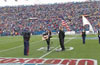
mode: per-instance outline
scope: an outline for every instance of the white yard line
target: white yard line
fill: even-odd
[[[40,57],[40,59],[48,55],[52,52],[58,48],[60,47],[58,46],[49,52]],[[70,41],[75,38],[75,37],[65,42],[65,44],[69,42]]]
[[[51,51],[47,53],[40,57],[38,58],[41,59],[46,56],[50,54],[52,52],[58,48],[59,48],[59,46],[55,48]],[[71,39],[65,42],[66,43],[67,43],[73,39]],[[22,64],[22,65],[26,64],[29,60],[26,61],[26,62]],[[73,40],[75,38],[74,36]]]
[[[22,45],[15,47],[4,50],[1,50],[0,52],[4,52],[7,51],[18,48],[24,46]],[[32,42],[31,44],[40,42],[41,41],[43,41],[41,40],[40,41]]]
[[[18,48],[22,47],[24,45],[20,45],[20,46],[15,47],[4,50],[1,50],[0,52],[4,52],[7,51]],[[33,42],[30,44],[41,42],[42,40],[34,42]]]
[[[75,37],[67,37],[69,38],[64,38],[67,39],[73,39]],[[50,38],[53,39],[60,39],[56,37],[54,38]]]
[[[4,52],[7,51],[18,48],[24,46],[22,45],[15,47],[4,50],[1,50],[0,52]]]

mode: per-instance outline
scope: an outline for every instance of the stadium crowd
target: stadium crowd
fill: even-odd
[[[61,25],[61,21],[63,18],[68,25],[71,30],[71,31],[75,31],[76,33],[80,33],[82,30],[83,25],[82,22],[82,15],[85,15],[87,18],[91,23],[93,27],[94,31],[97,31],[98,27],[98,21],[100,21],[100,5],[99,7],[100,1],[97,2],[85,2],[77,3],[79,2],[73,3],[72,2],[68,3],[54,4],[41,5],[21,6],[12,6],[0,7],[0,35],[20,35],[23,29],[27,27],[29,28],[32,34],[39,34],[35,32],[39,32],[47,30],[45,29],[50,29],[52,31],[58,31],[58,27]],[[88,25],[86,25],[87,31],[88,29]]]

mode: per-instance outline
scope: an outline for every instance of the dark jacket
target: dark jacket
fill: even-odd
[[[30,37],[30,32],[31,31],[25,30],[22,32],[24,40],[29,41]]]
[[[59,31],[59,37],[60,39],[64,39],[65,35],[64,31],[60,30]]]
[[[100,37],[100,31],[98,31],[98,37]]]
[[[51,32],[50,30],[47,34],[49,38],[53,37],[51,36]]]
[[[85,37],[86,36],[86,32],[82,32],[82,37]]]

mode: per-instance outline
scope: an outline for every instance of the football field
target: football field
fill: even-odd
[[[86,43],[87,44],[83,45],[81,37],[81,35],[66,35],[65,40],[65,46],[66,50],[64,51],[57,52],[56,50],[60,48],[59,40],[57,35],[52,36],[51,43],[50,48],[51,46],[49,53],[46,48],[47,46],[46,41],[43,41],[41,37],[41,35],[33,35],[35,36],[31,36],[30,40],[29,49],[29,56],[24,56],[24,48],[23,37],[21,36],[8,36],[0,37],[0,58],[35,58],[42,59],[40,58],[50,59],[54,59],[52,58],[60,59],[58,58],[63,59],[92,59],[97,60],[98,65],[100,65],[100,44],[99,44],[97,35],[87,35],[86,38]],[[1,62],[0,64],[2,64]]]

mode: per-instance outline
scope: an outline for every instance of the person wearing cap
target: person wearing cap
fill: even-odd
[[[86,34],[85,30],[82,31],[82,36],[83,44],[85,44]]]
[[[64,51],[65,49],[64,44],[65,32],[63,31],[63,27],[59,27],[59,35],[58,33],[60,45],[61,47],[61,51]]]
[[[28,56],[29,54],[29,46],[30,34],[29,28],[25,28],[22,33],[23,34],[24,44],[24,55]]]

